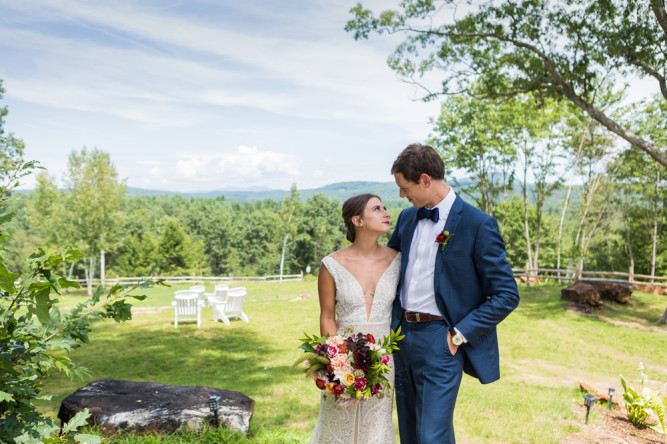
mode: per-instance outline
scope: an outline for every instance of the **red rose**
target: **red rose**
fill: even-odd
[[[366,335],[368,342],[374,344],[376,342],[374,336],[370,333]]]
[[[316,381],[315,380],[317,386],[320,390],[324,390],[326,386],[326,384],[324,381],[324,380],[318,378]]]
[[[335,384],[332,389],[332,391],[333,395],[337,397],[341,395],[344,391],[344,390],[343,386],[339,384]]]
[[[446,236],[445,236],[444,232],[441,232],[436,238],[436,242],[440,244],[441,244],[446,240]]]

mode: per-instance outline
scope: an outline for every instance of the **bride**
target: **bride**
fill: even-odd
[[[318,279],[318,289],[320,304],[320,331],[322,335],[342,334],[346,327],[353,327],[354,333],[370,333],[376,338],[381,338],[390,334],[391,311],[400,275],[400,254],[390,248],[378,244],[378,237],[390,231],[389,215],[379,197],[371,194],[362,194],[350,198],[343,203],[342,214],[347,231],[346,237],[353,244],[323,258]],[[376,398],[344,405],[338,404],[332,396],[322,396],[318,420],[311,439],[311,443],[342,444],[395,443],[395,433],[392,422],[392,397]],[[393,370],[388,378],[393,388],[394,378]],[[390,364],[393,369],[393,360]]]

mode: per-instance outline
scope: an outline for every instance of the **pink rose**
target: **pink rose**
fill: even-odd
[[[338,348],[335,346],[329,346],[327,350],[327,355],[331,360],[337,353],[338,355]]]
[[[383,364],[388,365],[390,359],[388,355],[386,355],[381,358],[382,365]]]

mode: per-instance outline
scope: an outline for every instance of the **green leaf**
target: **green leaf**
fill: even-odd
[[[11,394],[1,391],[0,392],[0,402],[9,401],[13,401],[14,399]]]
[[[50,297],[49,287],[47,286],[35,292],[35,296],[36,306],[34,311],[38,318],[40,322],[44,325],[50,323],[51,319],[50,314],[50,310],[53,304],[53,302]]]
[[[11,212],[7,213],[0,215],[0,224],[4,224],[4,223],[8,222],[16,216],[16,213],[14,212]]]
[[[77,413],[75,415],[70,421],[63,425],[63,433],[66,434],[76,430],[77,428],[82,426],[87,425],[87,420],[91,415],[88,409],[86,407],[84,410]]]
[[[10,294],[15,293],[16,289],[14,283],[19,276],[19,274],[9,272],[5,266],[1,261],[0,264],[0,288]]]
[[[74,439],[77,443],[86,444],[98,444],[102,443],[102,441],[101,437],[96,435],[82,434],[76,434],[75,436],[74,434]]]

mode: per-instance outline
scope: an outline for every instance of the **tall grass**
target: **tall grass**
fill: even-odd
[[[204,320],[199,330],[194,323],[179,324],[178,330],[173,327],[173,309],[147,309],[170,306],[174,291],[184,286],[148,290],[149,299],[135,304],[145,310],[128,323],[99,322],[95,327],[90,344],[72,352],[72,358],[89,369],[91,375],[80,381],[57,375],[47,381],[46,392],[55,396],[42,406],[44,412],[55,416],[61,400],[79,387],[93,380],[107,378],[149,381],[172,385],[200,385],[240,391],[257,401],[248,436],[220,430],[210,430],[198,435],[139,437],[121,434],[114,442],[125,443],[227,442],[234,443],[306,443],[317,418],[319,395],[312,382],[291,366],[300,353],[296,348],[303,332],[318,332],[318,300],[300,296],[316,294],[316,282],[311,279],[303,282],[266,283],[238,283],[248,288],[248,297],[244,310],[250,318],[249,324],[233,320],[230,326],[213,322],[210,308],[204,309]],[[582,427],[584,411],[577,382],[584,381],[604,391],[609,387],[620,388],[618,375],[635,375],[639,361],[643,361],[654,384],[667,381],[667,328],[655,326],[654,322],[664,310],[667,298],[635,292],[630,305],[612,304],[599,314],[606,317],[658,327],[658,331],[617,325],[563,309],[557,286],[521,287],[520,307],[499,325],[502,380],[483,386],[475,378],[464,377],[455,414],[456,439],[464,443],[514,442],[555,443]],[[81,295],[71,294],[62,298],[62,305],[73,304]],[[591,421],[599,418],[593,410]]]

